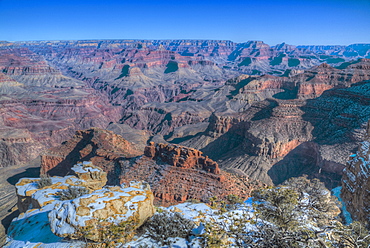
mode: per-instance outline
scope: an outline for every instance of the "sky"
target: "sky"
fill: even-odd
[[[198,39],[231,40],[235,42],[245,42],[249,40],[261,40],[270,45],[275,45],[283,42],[294,45],[347,45],[357,43],[370,43],[370,0],[230,0],[221,1],[217,0],[157,0],[18,0],[0,0],[0,40],[11,41],[52,40],[120,39]]]

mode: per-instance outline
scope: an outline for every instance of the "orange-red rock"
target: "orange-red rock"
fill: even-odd
[[[58,147],[50,149],[42,155],[41,172],[53,175],[65,175],[70,172],[71,166],[77,162],[87,160],[92,161],[94,165],[103,169],[108,175],[108,184],[115,184],[128,183],[132,181],[146,181],[150,184],[155,196],[155,203],[166,206],[191,199],[207,201],[212,195],[224,200],[230,193],[245,198],[249,197],[251,192],[254,188],[263,186],[258,181],[252,180],[240,171],[238,176],[220,170],[217,163],[203,155],[201,151],[188,147],[170,144],[156,144],[152,142],[146,147],[144,152],[145,156],[137,156],[143,153],[136,150],[134,146],[118,135],[106,130],[94,128],[89,130],[77,131],[75,136]]]
[[[155,144],[151,141],[150,145],[145,148],[144,153],[147,157],[154,159],[160,159],[164,162],[170,165],[183,168],[190,169],[199,169],[215,174],[220,174],[220,170],[217,163],[203,154],[201,151],[195,149],[173,144]]]

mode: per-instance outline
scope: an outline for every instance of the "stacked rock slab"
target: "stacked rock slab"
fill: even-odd
[[[144,153],[147,157],[154,159],[161,158],[162,161],[167,163],[173,166],[179,167],[186,168],[200,169],[214,174],[220,174],[220,170],[217,163],[205,156],[204,157],[202,152],[198,150],[178,145],[160,143],[156,145],[152,142],[150,142],[150,145],[145,148]]]
[[[264,185],[258,181],[250,180],[247,175],[236,169],[231,173],[220,170],[217,163],[203,154],[198,150],[184,146],[172,144],[157,144],[151,143],[145,149],[144,156],[136,160],[135,163],[127,164],[122,164],[122,168],[121,182],[138,181],[144,180],[150,183],[152,189],[155,197],[155,203],[163,206],[167,206],[183,202],[189,200],[196,200],[206,202],[213,196],[220,200],[226,200],[228,195],[234,194],[244,199],[250,196],[251,191]]]
[[[370,186],[370,122],[368,122],[366,140],[361,143],[356,154],[351,155],[349,160],[347,163],[343,173],[342,182],[342,189],[341,196],[346,205],[347,209],[351,214],[353,219],[363,222],[370,222],[370,192],[369,194]]]
[[[129,186],[116,186],[114,187],[104,186],[107,181],[107,174],[90,162],[84,162],[76,165],[71,168],[78,176],[54,177],[50,177],[51,184],[40,189],[38,185],[39,178],[34,179],[28,178],[21,179],[16,185],[19,202],[19,208],[22,213],[16,218],[12,222],[8,231],[8,236],[12,239],[16,240],[26,236],[31,236],[35,229],[40,228],[37,240],[52,240],[57,241],[63,238],[77,239],[84,238],[100,242],[102,238],[98,231],[85,232],[87,229],[92,230],[99,230],[103,231],[105,227],[119,224],[123,222],[129,222],[131,223],[129,232],[134,230],[142,224],[145,220],[153,215],[155,211],[153,204],[153,195],[148,184],[139,182],[130,182]],[[60,194],[72,187],[82,187],[87,189],[86,194],[78,196],[74,199],[66,200],[61,200]],[[30,228],[24,228],[25,225],[30,226]]]
[[[112,224],[118,224],[124,222],[132,222],[132,231],[140,226],[150,217],[155,213],[153,202],[153,195],[148,184],[137,183],[133,182],[129,187],[123,188],[119,186],[109,186],[99,190],[95,191],[90,194],[77,198],[71,201],[65,201],[56,203],[54,208],[49,214],[50,225],[52,232],[59,236],[78,239],[84,236],[90,240],[99,241],[103,241],[99,231],[104,231],[104,227],[108,227]],[[91,230],[86,235],[86,228]]]

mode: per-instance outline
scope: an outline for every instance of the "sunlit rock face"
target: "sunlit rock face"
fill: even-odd
[[[103,169],[108,175],[108,184],[112,185],[119,184],[118,176],[120,170],[120,161],[142,155],[143,151],[138,150],[137,146],[111,131],[98,128],[92,128],[92,129],[76,131],[75,135],[61,145],[47,150],[41,154],[41,173],[45,174],[63,176],[71,172],[71,165],[88,160],[92,162],[97,166]]]
[[[99,226],[103,225],[116,224],[123,222],[133,222],[132,231],[144,223],[145,220],[152,216],[155,212],[153,204],[153,195],[148,184],[136,183],[132,182],[129,186],[124,188],[117,186],[106,187],[95,191],[90,194],[77,198],[71,201],[67,201],[56,203],[54,209],[49,213],[49,217],[51,229],[57,236],[73,238],[77,239],[84,235],[83,230],[84,227],[91,228],[92,232],[87,235],[87,238],[97,241],[101,241],[101,236],[94,230],[99,230]]]
[[[206,156],[200,151],[193,148],[172,144],[156,144],[152,142],[141,151],[137,149],[137,146],[110,131],[94,128],[93,129],[77,131],[75,136],[58,147],[49,149],[42,154],[41,172],[46,174],[62,176],[72,172],[71,164],[83,161],[87,159],[107,173],[108,184],[112,185],[127,184],[131,181],[145,181],[149,183],[154,194],[156,204],[167,206],[191,199],[207,201],[210,197],[215,196],[223,200],[230,194],[235,194],[243,198],[249,197],[252,190],[263,185],[259,182],[251,179],[239,170],[235,175],[221,170],[216,162]]]
[[[37,239],[41,242],[51,241],[56,242],[66,237],[74,239],[79,239],[85,236],[89,239],[97,241],[101,241],[102,236],[97,232],[86,233],[87,228],[98,231],[101,226],[116,225],[126,221],[132,223],[130,231],[132,231],[138,227],[148,218],[154,214],[155,210],[153,204],[154,197],[147,183],[139,182],[130,182],[130,184],[112,187],[106,186],[107,178],[107,174],[90,162],[84,162],[71,167],[77,176],[55,177],[50,177],[50,182],[43,187],[38,186],[43,178],[23,178],[16,184],[18,199],[19,197],[18,205],[21,212],[20,216],[14,219],[8,231],[8,236],[15,240],[30,236],[34,228],[40,228],[40,232]],[[85,189],[82,194],[76,195],[69,195],[69,199],[61,198],[71,189],[81,188]],[[30,237],[26,239],[32,242],[34,238]],[[35,227],[33,228],[24,228],[25,225]]]

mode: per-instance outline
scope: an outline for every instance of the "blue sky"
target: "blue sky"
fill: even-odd
[[[215,1],[199,0],[176,1],[136,0],[88,0],[0,0],[0,40],[14,41],[27,40],[111,39],[222,39],[243,42],[250,40],[261,40],[268,44],[273,45],[284,42],[295,45],[321,44],[325,45],[332,44],[346,45],[356,43],[370,43],[370,0],[262,0],[258,1],[240,0]]]

